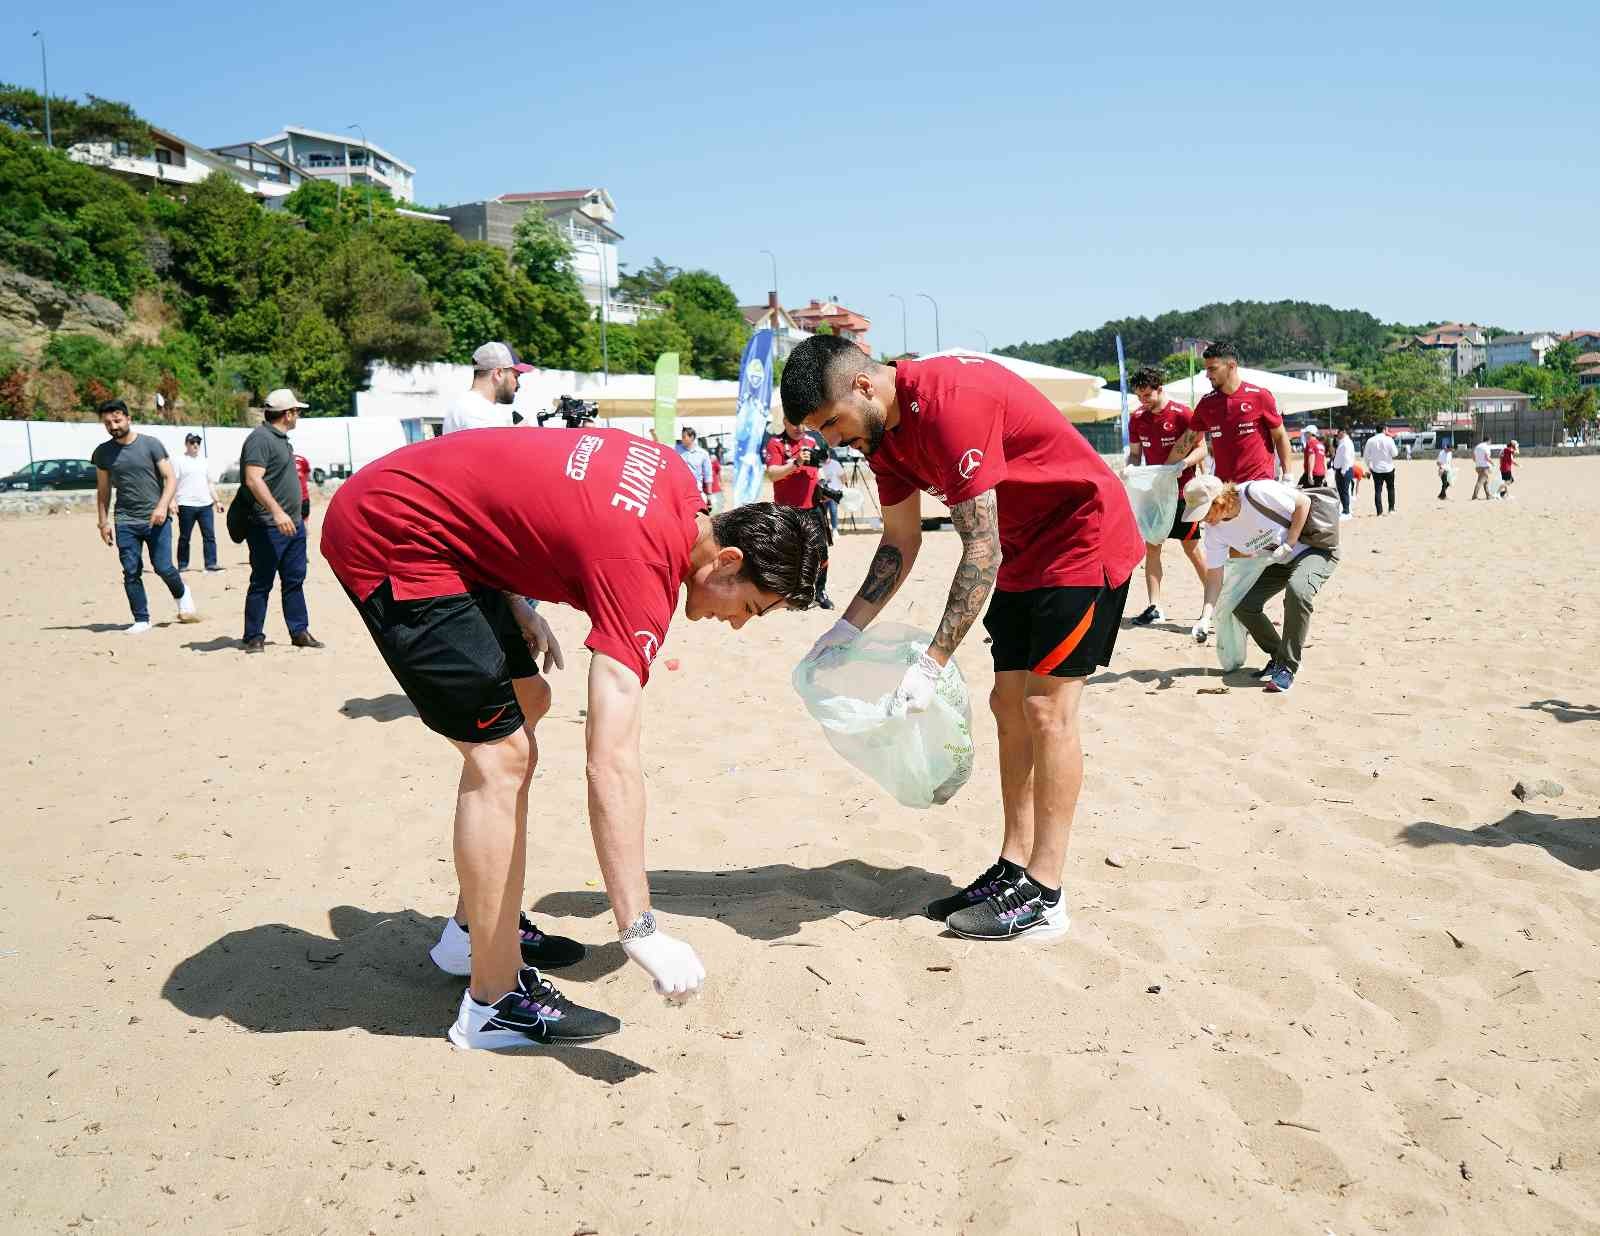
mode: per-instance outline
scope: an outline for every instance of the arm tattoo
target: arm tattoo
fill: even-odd
[[[931,646],[951,656],[978,616],[995,583],[1001,559],[996,500],[992,490],[951,508],[952,521],[963,542],[962,557],[950,589],[945,609]]]
[[[899,585],[903,568],[903,555],[900,549],[891,545],[881,545],[872,559],[867,576],[857,594],[864,600],[874,603],[886,603]]]

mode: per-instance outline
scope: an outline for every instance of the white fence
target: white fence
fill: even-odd
[[[331,473],[336,465],[352,471],[405,444],[405,430],[399,422],[380,418],[303,418],[291,435],[292,446],[315,468]],[[0,421],[0,475],[7,475],[35,461],[50,459],[89,459],[94,449],[108,438],[99,422]],[[237,427],[149,425],[136,422],[137,432],[160,439],[172,456],[183,454],[185,435],[199,432],[213,481],[226,469],[237,464],[242,444],[250,429]]]

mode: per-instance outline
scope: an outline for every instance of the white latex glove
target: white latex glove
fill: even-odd
[[[1210,618],[1202,617],[1191,627],[1191,634],[1196,644],[1205,644],[1208,640],[1213,628]]]
[[[548,674],[553,666],[564,670],[564,657],[558,641],[546,620],[521,597],[508,598],[515,618],[525,640],[536,659],[543,657],[542,671]]]
[[[824,653],[833,649],[846,647],[860,637],[862,631],[844,618],[840,618],[819,638],[806,655],[806,660],[814,660]]]
[[[690,944],[657,930],[648,935],[621,942],[626,955],[650,975],[655,991],[671,1002],[678,1003],[686,1001],[700,989],[706,976],[705,968]]]
[[[1270,556],[1273,564],[1283,564],[1289,562],[1294,555],[1299,546],[1285,543],[1276,548]]]
[[[926,711],[932,703],[943,668],[927,652],[923,652],[908,669],[892,699],[891,708],[897,711],[902,709],[907,713],[920,713]]]

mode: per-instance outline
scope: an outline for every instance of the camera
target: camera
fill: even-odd
[[[563,395],[559,397],[557,407],[551,411],[536,413],[537,423],[542,427],[550,420],[560,416],[566,428],[578,429],[594,421],[598,415],[598,403],[591,400],[582,400]]]
[[[815,492],[822,499],[834,502],[840,502],[843,497],[843,491],[828,485],[820,480],[816,483]]]

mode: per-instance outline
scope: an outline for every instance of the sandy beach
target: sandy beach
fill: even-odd
[[[425,955],[454,899],[448,828],[459,759],[417,720],[319,555],[306,590],[322,652],[291,649],[274,596],[264,657],[239,653],[245,551],[224,543],[224,574],[190,574],[205,620],[184,627],[147,571],[155,631],[132,640],[116,561],[87,514],[0,521],[0,612],[11,643],[3,715],[6,822],[0,922],[0,1229],[16,1232],[481,1233],[916,1232],[1600,1232],[1600,768],[1599,594],[1600,458],[1525,461],[1513,503],[1469,503],[1470,465],[1442,504],[1430,462],[1399,466],[1399,515],[1375,520],[1365,486],[1293,693],[1271,698],[1188,639],[1200,589],[1174,545],[1167,552],[1168,624],[1123,632],[1114,662],[1085,695],[1086,783],[1067,871],[1072,933],[1056,947],[980,946],[946,936],[917,910],[993,861],[1000,828],[994,725],[979,716],[977,772],[948,807],[909,811],[833,757],[788,681],[827,615],[776,613],[739,633],[678,621],[650,683],[644,736],[653,899],[665,924],[695,944],[710,971],[706,994],[685,1009],[667,1007],[623,960],[598,882],[583,805],[583,616],[553,611],[569,660],[544,724],[530,825],[527,903],[543,926],[589,943],[588,960],[553,977],[572,998],[622,1016],[625,1030],[589,1049],[460,1054],[444,1038],[462,989]],[[960,544],[943,531],[926,535],[914,577],[884,619],[935,625]],[[851,594],[877,542],[859,534],[835,546],[834,595]],[[958,657],[981,709],[992,674],[976,627]],[[1511,787],[1545,777],[1565,792],[1520,804]]]

